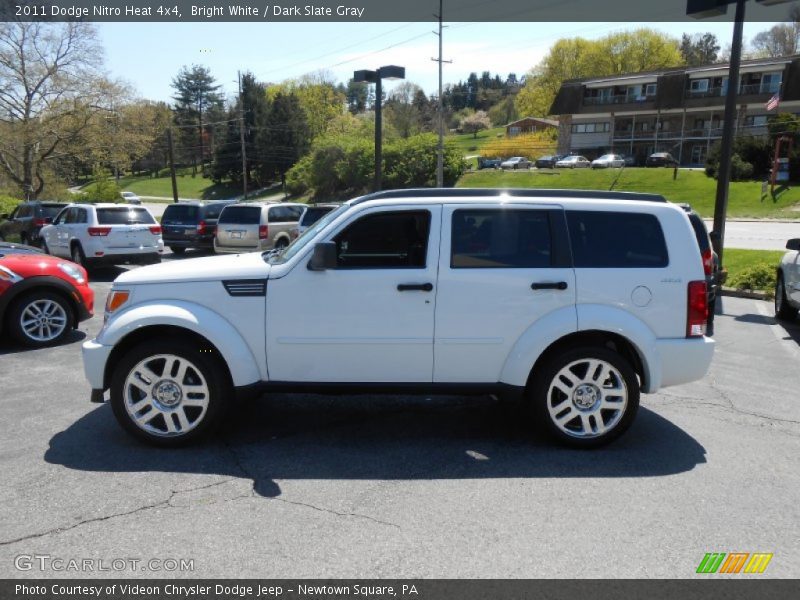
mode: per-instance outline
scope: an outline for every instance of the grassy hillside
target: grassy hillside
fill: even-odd
[[[486,130],[477,133],[477,138],[471,134],[452,134],[445,137],[445,143],[460,150],[466,156],[479,155],[481,147],[491,140],[495,140],[498,135],[505,135],[505,127],[498,127]]]
[[[227,182],[217,184],[209,178],[200,177],[199,173],[196,177],[191,177],[191,169],[178,171],[177,182],[179,198],[204,199],[221,199],[233,197],[241,194],[241,187]],[[168,172],[162,172],[161,176],[157,178],[128,176],[120,179],[120,185],[123,190],[131,191],[141,196],[172,197],[172,190],[171,179]]]
[[[619,174],[619,178],[613,187],[614,191],[631,191],[663,194],[669,201],[690,203],[702,216],[713,217],[717,181],[708,177],[701,171],[679,170],[677,179],[673,181],[673,170],[661,168],[626,168],[620,173],[616,170],[592,170],[588,169],[544,171],[483,171],[466,173],[457,183],[457,187],[584,189],[610,190]],[[779,193],[775,199],[768,197],[760,201],[761,182],[732,182],[730,185],[728,215],[732,217],[779,218],[800,218],[800,210],[790,210],[800,202],[800,188],[788,188]]]

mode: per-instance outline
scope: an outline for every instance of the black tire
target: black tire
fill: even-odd
[[[177,255],[181,255],[185,254],[187,248],[183,247],[175,247],[169,246],[170,251],[174,254]]]
[[[225,363],[218,357],[217,353],[199,345],[165,338],[156,338],[141,343],[129,350],[115,367],[111,381],[110,402],[115,417],[125,431],[140,440],[157,447],[179,447],[195,442],[214,432],[219,425],[232,398],[232,388]],[[154,358],[160,355],[171,355],[192,363],[180,384],[185,386],[187,381],[203,381],[197,379],[198,375],[204,379],[209,393],[205,412],[197,412],[197,420],[192,422],[192,428],[184,432],[167,433],[150,432],[136,423],[126,407],[126,379],[140,364],[152,357],[148,366],[161,379],[151,384],[164,384],[172,375],[163,371],[156,373],[160,359]],[[150,420],[153,429],[167,429],[166,416],[173,409],[168,409]],[[144,395],[141,399],[152,398],[134,386],[129,386],[131,390],[128,399],[134,402],[137,390]],[[185,392],[181,390],[181,399],[174,408],[192,408],[183,406]],[[148,408],[155,410],[154,398]]]
[[[59,294],[43,290],[30,292],[15,300],[8,314],[8,327],[13,338],[23,345],[30,348],[42,348],[60,343],[68,336],[74,327],[75,321],[75,315],[73,309],[68,300]],[[39,314],[38,308],[55,304],[58,308],[47,312],[41,317],[48,320],[38,334],[41,338],[33,337],[38,333],[30,333],[25,330],[22,321],[26,314],[28,319],[32,318],[34,313]],[[53,332],[52,338],[48,335]]]
[[[75,243],[71,246],[70,255],[71,259],[74,263],[78,264],[87,269],[90,268],[89,267],[84,251],[79,243]]]
[[[560,443],[577,448],[595,448],[608,444],[624,433],[631,425],[638,409],[640,395],[638,377],[628,361],[619,354],[605,347],[585,346],[562,352],[549,360],[535,373],[528,387],[528,398],[531,415],[535,418],[535,425]],[[558,389],[551,390],[557,375],[570,365],[576,364],[576,369],[580,373],[581,361],[598,360],[611,366],[617,373],[610,373],[604,383],[615,383],[626,392],[626,401],[619,410],[598,408],[579,409],[577,404],[586,396],[577,396],[570,399]],[[599,429],[596,414],[604,425],[612,423],[606,432],[583,435],[576,430],[575,418],[583,424],[585,415],[591,429]],[[555,417],[574,416],[558,425],[551,414],[550,406],[554,406]],[[583,384],[574,387],[576,395]],[[585,377],[590,378],[587,367]]]
[[[798,309],[791,306],[786,295],[784,282],[782,273],[779,273],[776,280],[775,295],[774,303],[775,309],[775,315],[777,319],[788,321],[794,320],[798,314]]]
[[[23,233],[20,236],[20,243],[24,245],[30,245],[29,240],[27,234]]]

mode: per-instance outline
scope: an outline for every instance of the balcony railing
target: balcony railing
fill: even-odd
[[[619,94],[617,95],[586,97],[583,98],[583,104],[587,106],[600,105],[649,102],[654,100],[656,96],[631,96],[624,94]]]
[[[746,85],[740,85],[738,95],[749,95],[774,94],[778,89],[775,85],[765,86],[758,84],[750,84]],[[697,98],[720,97],[725,96],[727,90],[726,86],[709,87],[706,91],[695,91],[688,89],[685,94],[685,98]]]

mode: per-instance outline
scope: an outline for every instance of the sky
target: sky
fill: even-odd
[[[406,67],[406,79],[421,86],[428,94],[436,93],[438,84],[438,66],[431,58],[438,55],[438,38],[433,34],[436,23],[98,23],[97,28],[106,51],[106,66],[111,76],[127,81],[141,98],[169,101],[173,92],[169,84],[183,66],[202,65],[208,68],[229,98],[237,91],[237,71],[251,71],[259,81],[278,82],[320,70],[328,71],[338,81],[346,82],[356,70],[394,64]],[[467,79],[471,71],[523,75],[541,60],[555,41],[564,37],[598,38],[612,32],[633,29],[638,25],[631,23],[445,23],[443,58],[454,62],[444,65],[444,84]],[[678,38],[684,33],[715,33],[723,49],[730,45],[733,24],[708,21],[644,24]],[[771,23],[758,22],[744,24],[745,40],[770,27]]]

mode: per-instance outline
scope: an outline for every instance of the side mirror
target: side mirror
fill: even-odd
[[[337,265],[337,247],[335,242],[320,242],[315,245],[312,257],[308,264],[309,270],[322,271],[329,269],[334,269]]]
[[[786,244],[786,249],[789,250],[800,251],[800,238],[794,238],[789,240],[788,240]]]

